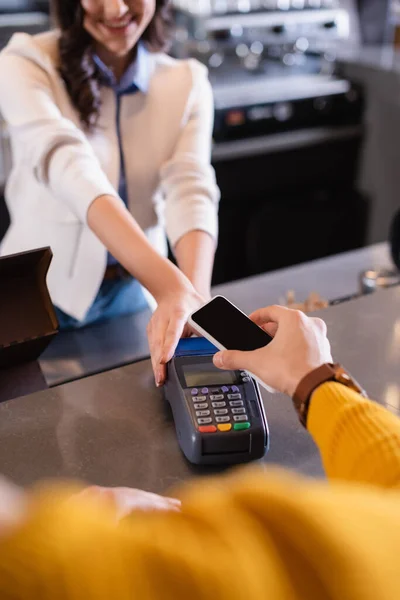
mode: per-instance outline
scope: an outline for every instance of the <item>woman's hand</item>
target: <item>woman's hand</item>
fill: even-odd
[[[269,386],[292,397],[298,385],[305,375],[327,362],[332,362],[331,351],[325,323],[321,319],[308,317],[304,313],[278,306],[273,306],[255,311],[250,317],[254,322],[275,338],[264,348],[252,352],[226,351],[217,353],[214,358],[214,364],[221,369],[244,369],[250,371]]]
[[[187,324],[188,317],[195,310],[202,305],[205,301],[185,278],[186,282],[180,285],[174,290],[169,290],[158,300],[158,306],[149,323],[147,329],[153,369],[157,388],[164,384],[166,376],[166,364],[172,357],[179,341],[181,337],[189,337],[193,332]]]
[[[146,512],[153,511],[169,511],[178,512],[181,507],[181,502],[176,499],[161,496],[141,490],[122,487],[110,488],[96,486],[92,486],[87,488],[78,494],[79,497],[85,497],[95,502],[108,506],[116,511],[116,517],[118,521],[128,516],[133,512],[142,511]]]

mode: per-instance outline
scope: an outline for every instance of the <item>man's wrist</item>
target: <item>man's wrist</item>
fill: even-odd
[[[306,374],[299,383],[292,397],[294,405],[299,417],[301,423],[307,428],[307,420],[310,403],[313,394],[320,386],[329,381],[334,381],[348,387],[363,396],[367,396],[365,392],[355,379],[340,365],[336,363],[325,363]]]
[[[291,380],[287,388],[286,392],[289,397],[293,399],[295,393],[301,381],[311,373],[320,367],[324,363],[320,362],[321,363],[317,363],[305,365],[302,369],[292,374]]]
[[[307,420],[311,396],[318,387],[327,381],[334,380],[335,372],[332,365],[328,363],[325,363],[310,371],[300,380],[292,396],[293,403],[300,421],[304,427],[307,427]]]

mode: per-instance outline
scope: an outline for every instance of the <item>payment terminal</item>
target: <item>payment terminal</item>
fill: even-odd
[[[165,395],[172,409],[178,439],[181,449],[189,461],[195,464],[229,464],[246,462],[262,458],[268,449],[269,435],[267,422],[261,397],[257,383],[244,371],[221,371],[214,366],[211,360],[218,349],[204,338],[188,338],[180,341],[174,356],[167,366],[167,380],[165,386]]]

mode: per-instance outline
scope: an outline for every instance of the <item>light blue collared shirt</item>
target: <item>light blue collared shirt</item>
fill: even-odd
[[[147,93],[149,88],[150,79],[149,60],[149,52],[143,43],[139,43],[135,60],[129,66],[118,83],[112,71],[112,70],[104,64],[102,60],[96,55],[94,55],[94,60],[100,72],[105,85],[112,87],[117,95],[122,95],[132,93],[139,90],[143,93]]]
[[[129,66],[118,83],[112,70],[108,68],[98,56],[94,54],[94,60],[100,72],[103,85],[112,88],[116,95],[117,108],[116,113],[116,120],[120,157],[120,174],[118,191],[119,195],[126,205],[128,205],[128,198],[125,168],[125,158],[123,154],[121,135],[120,110],[121,106],[121,96],[136,93],[139,91],[145,94],[148,92],[150,80],[149,59],[149,52],[142,43],[139,43],[136,58]],[[109,265],[117,264],[117,260],[109,253],[107,263]]]

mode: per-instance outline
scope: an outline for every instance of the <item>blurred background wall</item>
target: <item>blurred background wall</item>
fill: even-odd
[[[386,151],[398,161],[397,136],[389,135],[388,123],[395,119],[400,124],[397,96],[390,95],[390,121],[383,119],[381,94],[377,97],[373,91],[377,83],[371,73],[392,73],[396,67],[381,69],[382,52],[393,48],[396,27],[392,17],[389,0],[173,0],[175,31],[171,54],[177,57],[195,57],[208,67],[215,98],[215,120],[213,162],[222,194],[220,213],[220,241],[216,259],[214,283],[220,283],[344,251],[384,239],[397,201],[397,172],[389,174],[381,170]],[[47,0],[0,0],[0,46],[4,46],[15,31],[22,31],[33,34],[50,28],[49,7]],[[0,189],[4,186],[12,160],[6,130],[3,124],[0,151]],[[0,200],[0,239],[8,224],[4,202]]]

